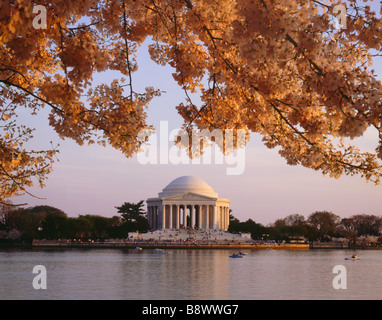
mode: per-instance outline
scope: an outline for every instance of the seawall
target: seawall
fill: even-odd
[[[90,242],[76,243],[70,242],[48,241],[34,241],[31,247],[40,248],[108,248],[131,249],[141,248],[144,249],[217,249],[223,249],[240,250],[238,249],[253,250],[269,249],[278,250],[309,250],[309,244],[247,244],[243,243],[239,244],[235,243],[171,243],[145,242]]]

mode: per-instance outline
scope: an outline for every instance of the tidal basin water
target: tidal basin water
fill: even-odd
[[[186,300],[207,299],[211,300],[230,299],[247,300],[270,299],[369,299],[378,300],[382,298],[382,251],[374,250],[356,251],[361,260],[347,261],[343,259],[354,251],[342,250],[320,250],[300,251],[266,250],[247,251],[248,255],[239,259],[228,258],[234,250],[171,250],[169,254],[163,254],[150,250],[95,249],[33,250],[0,249],[0,300],[15,299],[87,299]],[[35,265],[43,265],[46,269],[47,289],[34,289],[32,283],[37,274],[32,273]],[[332,271],[337,264],[346,268],[346,289],[334,289],[332,280],[338,275]]]

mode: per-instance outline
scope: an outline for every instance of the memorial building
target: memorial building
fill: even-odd
[[[229,223],[229,207],[230,201],[227,199],[219,198],[217,192],[202,179],[192,176],[183,176],[174,180],[165,187],[162,191],[158,193],[158,197],[147,199],[147,217],[151,230],[178,229],[185,228],[203,230],[222,230],[227,231]]]

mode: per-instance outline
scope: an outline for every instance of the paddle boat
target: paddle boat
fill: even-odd
[[[345,257],[345,260],[359,260],[359,259],[354,253],[353,255],[349,257]]]
[[[248,255],[246,254],[248,253],[239,251],[239,255],[246,256],[244,255]]]
[[[234,253],[228,257],[232,258],[243,258],[243,255]]]
[[[140,247],[136,247],[135,250],[137,250],[141,251],[143,249]]]
[[[161,254],[169,254],[171,253],[166,250],[165,250],[161,252],[163,253]]]

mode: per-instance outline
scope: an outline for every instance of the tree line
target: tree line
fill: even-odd
[[[308,241],[329,241],[333,238],[345,238],[352,240],[362,235],[380,236],[382,231],[382,217],[373,215],[361,214],[357,214],[350,217],[341,219],[338,215],[327,211],[317,211],[309,215],[307,219],[302,215],[298,214],[293,214],[289,215],[283,219],[278,219],[272,224],[268,226],[264,226],[250,219],[242,223],[231,214],[230,219],[229,232],[250,232],[253,239],[272,239],[278,241],[287,241],[299,239],[305,239]]]
[[[68,217],[66,213],[61,210],[54,207],[44,205],[27,208],[17,208],[9,206],[0,205],[0,239],[7,240],[19,240],[29,242],[35,239],[45,239],[49,240],[64,239],[99,240],[111,238],[126,238],[129,232],[147,232],[149,226],[143,210],[143,200],[136,204],[126,202],[122,205],[116,208],[120,214],[109,217],[88,214],[75,217]]]
[[[129,232],[139,232],[144,233],[149,230],[149,226],[144,209],[143,200],[137,203],[126,202],[116,207],[118,215],[110,217],[88,214],[75,217],[68,217],[66,213],[57,208],[43,205],[26,208],[19,208],[0,204],[0,239],[15,239],[28,242],[34,239],[46,239],[50,240],[63,239],[99,240],[113,238],[126,238]],[[298,239],[303,239],[309,241],[330,241],[333,237],[350,239],[363,235],[380,236],[382,229],[382,216],[359,214],[343,219],[331,212],[325,211],[318,211],[309,215],[307,219],[301,214],[292,214],[282,219],[278,219],[272,224],[265,226],[250,219],[244,222],[239,221],[231,212],[228,232],[250,232],[252,239],[283,241],[290,241]]]

